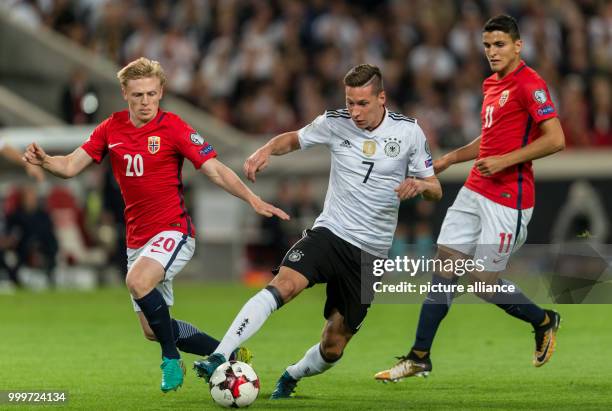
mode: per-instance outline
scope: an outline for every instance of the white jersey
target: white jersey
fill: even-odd
[[[409,176],[424,178],[434,175],[432,159],[425,135],[414,119],[386,110],[382,123],[372,131],[357,128],[346,109],[325,112],[308,125],[298,131],[300,146],[305,149],[316,144],[326,144],[331,152],[331,172],[323,211],[314,223],[314,227],[324,226],[341,238],[367,252],[386,258],[394,236],[400,202],[394,190]]]

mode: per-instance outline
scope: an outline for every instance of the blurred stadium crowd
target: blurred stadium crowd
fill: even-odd
[[[76,42],[106,56],[121,65],[143,55],[160,61],[170,77],[167,89],[252,135],[271,134],[300,127],[328,108],[336,108],[345,105],[341,79],[350,66],[363,62],[375,63],[382,68],[390,107],[418,119],[432,145],[443,149],[462,145],[480,134],[481,81],[490,73],[482,52],[481,29],[488,17],[503,12],[518,18],[524,43],[523,58],[544,77],[553,93],[570,147],[612,145],[612,87],[610,77],[612,61],[612,2],[603,0],[482,0],[478,1],[428,0],[347,1],[295,0],[6,0],[4,5],[15,18],[34,26],[45,25],[64,34]]]
[[[342,107],[345,103],[341,80],[350,66],[367,61],[382,67],[389,106],[417,119],[434,148],[445,150],[468,143],[480,133],[481,83],[490,72],[482,51],[481,28],[489,17],[504,12],[517,18],[524,43],[523,59],[548,81],[570,148],[612,146],[612,2],[603,0],[467,0],[385,0],[336,1],[310,0],[1,0],[0,10],[31,27],[45,26],[63,34],[75,42],[122,65],[142,55],[160,61],[170,78],[166,89],[253,136],[269,135],[302,127],[326,109]],[[21,266],[33,266],[45,272],[51,281],[57,264],[89,266],[97,271],[114,266],[116,272],[125,275],[125,251],[122,198],[107,165],[94,173],[93,182],[87,181],[84,195],[74,195],[65,187],[54,187],[38,199],[34,188],[27,186],[3,193],[3,213],[0,232],[0,280],[4,270],[16,284]],[[311,180],[280,180],[273,202],[291,213],[294,218],[288,223],[273,219],[260,222],[258,242],[247,246],[246,253],[254,271],[270,267],[278,261],[304,228],[310,227],[321,208],[312,193]],[[416,201],[403,204],[392,255],[401,255],[409,242],[426,251],[435,239],[431,221],[436,209],[432,204]],[[85,72],[77,68],[59,98],[66,122],[77,124],[93,122],[93,116],[83,112],[80,100],[91,88]]]

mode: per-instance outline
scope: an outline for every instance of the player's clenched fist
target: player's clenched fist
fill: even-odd
[[[490,176],[505,169],[506,167],[502,156],[493,156],[480,159],[475,162],[475,166],[482,175],[486,176]]]
[[[256,151],[249,157],[247,159],[244,164],[244,171],[249,181],[255,182],[255,176],[257,172],[262,170],[266,168],[269,163],[270,151],[266,147],[262,147]]]
[[[24,153],[23,160],[33,165],[41,166],[43,164],[44,160],[47,155],[45,152],[37,143],[34,142],[28,145]]]
[[[447,169],[451,164],[451,163],[450,159],[446,156],[442,156],[441,158],[434,160],[433,167],[434,165],[434,172],[436,175],[441,173]]]
[[[411,177],[404,180],[395,190],[399,199],[404,200],[415,197],[423,192],[426,188],[424,181]]]

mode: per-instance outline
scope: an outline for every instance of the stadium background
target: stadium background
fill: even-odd
[[[365,61],[381,66],[390,108],[419,119],[436,156],[473,139],[479,132],[481,81],[490,73],[480,45],[481,28],[488,17],[503,12],[517,17],[524,43],[523,59],[548,81],[569,145],[564,153],[535,162],[537,205],[530,226],[529,243],[569,242],[588,229],[592,242],[609,243],[612,202],[612,2],[592,0],[516,1],[326,1],[102,0],[4,0],[0,2],[0,137],[20,149],[35,140],[51,153],[68,153],[81,144],[96,123],[123,107],[115,75],[120,66],[142,55],[161,61],[170,78],[161,107],[181,115],[215,146],[221,160],[240,172],[244,159],[268,138],[281,131],[297,129],[327,109],[344,106],[342,77],[351,66]],[[212,186],[188,164],[184,169],[189,209],[198,227],[198,251],[177,282],[205,282],[206,296],[215,301],[216,281],[241,280],[253,285],[265,281],[268,271],[303,228],[310,226],[323,203],[329,167],[329,153],[319,149],[275,159],[253,188],[265,198],[286,209],[294,218],[291,223],[261,222],[244,204]],[[11,214],[20,209],[20,191],[36,192],[42,210],[50,215],[58,245],[56,280],[59,288],[90,289],[107,285],[96,297],[128,306],[121,285],[124,246],[120,199],[106,165],[91,167],[75,179],[65,181],[52,177],[37,187],[18,168],[3,160],[0,177],[3,227]],[[417,201],[403,203],[396,238],[401,242],[431,244],[437,235],[442,218],[469,171],[469,164],[454,167],[441,176],[445,198],[437,205]],[[16,293],[1,271],[0,276],[0,308],[10,318],[10,310],[36,300],[56,304],[53,294]],[[20,274],[29,289],[45,289],[46,281],[36,249]],[[5,260],[11,265],[20,233],[3,230],[1,243]],[[248,293],[235,287],[237,299],[215,329],[219,335]],[[15,310],[15,320],[38,318],[34,312]],[[65,298],[78,306],[84,297],[70,291]],[[416,314],[412,306],[407,327],[411,333]],[[185,302],[195,306],[196,294]]]

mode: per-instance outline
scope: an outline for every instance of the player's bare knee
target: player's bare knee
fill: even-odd
[[[294,295],[296,288],[291,280],[283,279],[277,280],[276,278],[271,282],[269,283],[268,287],[273,287],[277,290],[281,297],[284,303],[286,303],[292,299]]]
[[[343,323],[340,324],[332,322],[328,322],[323,333],[320,346],[321,348],[321,352],[327,362],[332,362],[338,360],[341,356],[352,335],[347,329],[346,331]]]
[[[157,339],[154,333],[150,330],[143,330],[144,338],[150,341],[157,341]]]
[[[308,284],[307,280],[299,273],[293,270],[291,270],[285,267],[281,267],[279,274],[268,284],[277,289],[285,304],[287,303],[300,293]]]
[[[343,354],[344,349],[347,343],[340,338],[338,338],[323,339],[320,345],[321,349],[321,353],[324,358],[327,362],[333,362],[338,360]]]
[[[128,275],[126,278],[126,285],[132,296],[136,298],[140,298],[147,294],[149,286],[147,281],[142,276],[134,275]]]
[[[328,362],[336,361],[341,357],[346,346],[350,340],[353,334],[344,322],[344,317],[337,312],[335,312],[330,317],[323,330],[321,342],[321,352],[322,354]]]
[[[441,260],[442,262],[440,270],[436,270],[436,274],[443,278],[451,280],[456,276],[455,272],[449,268],[454,265],[446,264],[444,263],[449,260],[467,259],[471,257],[457,251],[446,248],[442,246],[439,246],[435,257],[436,260]]]

